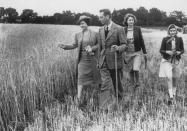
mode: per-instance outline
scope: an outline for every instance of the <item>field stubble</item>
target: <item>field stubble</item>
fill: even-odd
[[[126,77],[125,76],[123,81],[124,87],[124,98],[119,111],[106,114],[104,114],[98,111],[89,111],[85,113],[80,110],[74,105],[73,98],[76,92],[75,58],[77,54],[76,50],[72,51],[63,51],[57,47],[59,43],[69,44],[73,42],[74,33],[79,32],[79,28],[75,26],[43,25],[14,25],[10,24],[2,25],[1,23],[0,28],[0,130],[16,130],[21,131],[26,127],[26,131],[48,131],[52,130],[57,131],[81,130],[100,131],[104,130],[108,131],[126,131],[130,130],[139,131],[143,130],[178,131],[183,131],[187,130],[186,91],[184,76],[181,78],[177,93],[177,98],[175,106],[171,107],[166,106],[165,102],[168,96],[167,91],[167,87],[164,80],[158,78],[159,65],[161,58],[159,51],[162,38],[166,35],[166,31],[162,31],[153,29],[143,29],[146,46],[148,50],[148,69],[142,69],[141,74],[141,86],[135,93],[126,81]],[[187,36],[180,34],[183,37],[186,50]],[[92,29],[97,31],[98,27],[92,27]],[[182,57],[187,60],[187,54]],[[126,76],[126,72],[124,70],[124,75]]]

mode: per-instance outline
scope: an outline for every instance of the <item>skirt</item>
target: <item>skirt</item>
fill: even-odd
[[[141,51],[137,51],[139,52],[134,52],[130,53],[132,52],[128,53],[128,51],[125,55],[125,68],[129,71],[127,72],[131,71],[129,70],[140,71],[141,63],[142,65],[142,59],[141,61],[142,58]]]
[[[169,78],[180,78],[180,77],[182,73],[182,63],[180,60],[179,63],[177,65],[173,64],[167,60],[163,59],[161,61],[159,72],[159,77],[163,77],[166,78],[164,77]]]
[[[84,86],[86,85],[99,84],[101,80],[99,70],[97,68],[97,61],[94,59],[97,59],[93,56],[91,56],[85,52],[82,52],[81,54],[81,58],[78,64],[78,85],[82,85]]]

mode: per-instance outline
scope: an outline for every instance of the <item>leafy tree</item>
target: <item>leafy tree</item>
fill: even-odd
[[[73,13],[69,10],[64,11],[61,13],[54,13],[54,15],[50,16],[38,16],[38,14],[31,9],[24,9],[21,14],[20,17],[18,14],[16,10],[16,9],[10,7],[10,8],[5,9],[4,7],[0,7],[0,22],[17,23],[15,22],[25,23],[29,23],[50,24],[59,24],[70,25],[77,24],[78,18],[82,15],[86,15],[91,17],[92,18],[91,25],[97,26],[101,26],[101,24],[98,16],[87,12],[79,13]],[[127,13],[131,13],[135,15],[137,18],[137,25],[144,26],[167,26],[170,24],[175,24],[179,26],[181,26],[187,24],[187,17],[185,17],[185,14],[181,11],[174,10],[173,13],[172,11],[168,17],[165,12],[156,8],[153,8],[148,11],[145,7],[140,7],[136,10],[131,9],[133,8],[120,9],[118,10],[114,9],[112,13],[112,20],[116,23],[120,25],[124,26],[123,24],[124,18]]]
[[[17,13],[16,9],[9,7],[11,8],[6,8],[5,11],[4,15],[5,19],[6,22],[11,23],[16,23],[16,19],[18,18],[18,11]]]
[[[112,18],[114,22],[120,25],[121,25],[125,26],[123,24],[124,18],[127,13],[130,13],[135,14],[135,11],[131,8],[126,8],[128,9],[115,10],[115,8],[112,14]]]
[[[164,25],[164,21],[162,20],[165,20],[166,14],[167,13],[163,12],[160,10],[156,8],[153,8],[149,10],[148,19],[148,24],[154,26],[163,26]]]
[[[174,24],[179,26],[180,25],[179,21],[175,20],[177,19],[173,17],[168,17],[166,21],[167,25],[167,26],[171,24]]]
[[[184,17],[185,17],[184,13],[182,11],[178,11],[174,10],[176,11],[171,12],[169,16],[172,17],[176,18],[177,21],[182,22]]]
[[[70,11],[63,11],[62,16],[62,24],[69,25],[74,24],[75,14]]]
[[[53,16],[43,16],[42,19],[42,23],[47,24],[54,24],[55,22],[55,20]]]
[[[0,18],[3,18],[5,11],[4,7],[0,7]]]
[[[149,11],[143,7],[141,7],[135,11],[137,12],[135,13],[138,21],[137,20],[137,25],[148,25],[148,17]]]
[[[3,22],[4,20],[4,15],[5,11],[4,7],[0,7],[0,22]]]
[[[22,23],[31,23],[35,22],[35,21],[37,17],[38,16],[36,12],[35,12],[31,9],[24,9],[22,12],[22,14],[20,16]]]
[[[185,20],[185,15],[182,11],[178,11],[176,10],[172,12],[171,12],[169,16],[170,17],[174,18],[174,20],[175,18],[177,22],[178,20],[178,25],[181,26],[185,24],[186,23]]]
[[[187,17],[184,17],[183,20],[183,22],[186,26],[187,24]]]
[[[62,14],[58,13],[56,13],[52,16],[54,17],[55,24],[58,24],[63,23]]]

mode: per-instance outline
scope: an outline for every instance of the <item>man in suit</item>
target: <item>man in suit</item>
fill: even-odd
[[[121,81],[122,77],[122,71],[123,65],[122,52],[125,51],[126,47],[127,40],[126,42],[126,37],[124,29],[120,26],[114,23],[111,19],[111,14],[110,10],[106,9],[102,9],[104,10],[100,10],[100,16],[99,18],[101,22],[104,26],[99,29],[99,33],[101,41],[100,44],[100,53],[99,64],[102,82],[101,89],[101,99],[100,104],[103,105],[110,101],[111,90],[113,95],[114,94],[115,98],[117,96],[116,91],[116,79],[115,60],[115,52],[117,55],[117,67],[118,93],[118,97],[120,101],[122,99],[123,89]]]

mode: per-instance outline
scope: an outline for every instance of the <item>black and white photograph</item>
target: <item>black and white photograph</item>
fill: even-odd
[[[187,0],[86,0],[0,0],[0,131],[187,131],[187,12]]]

